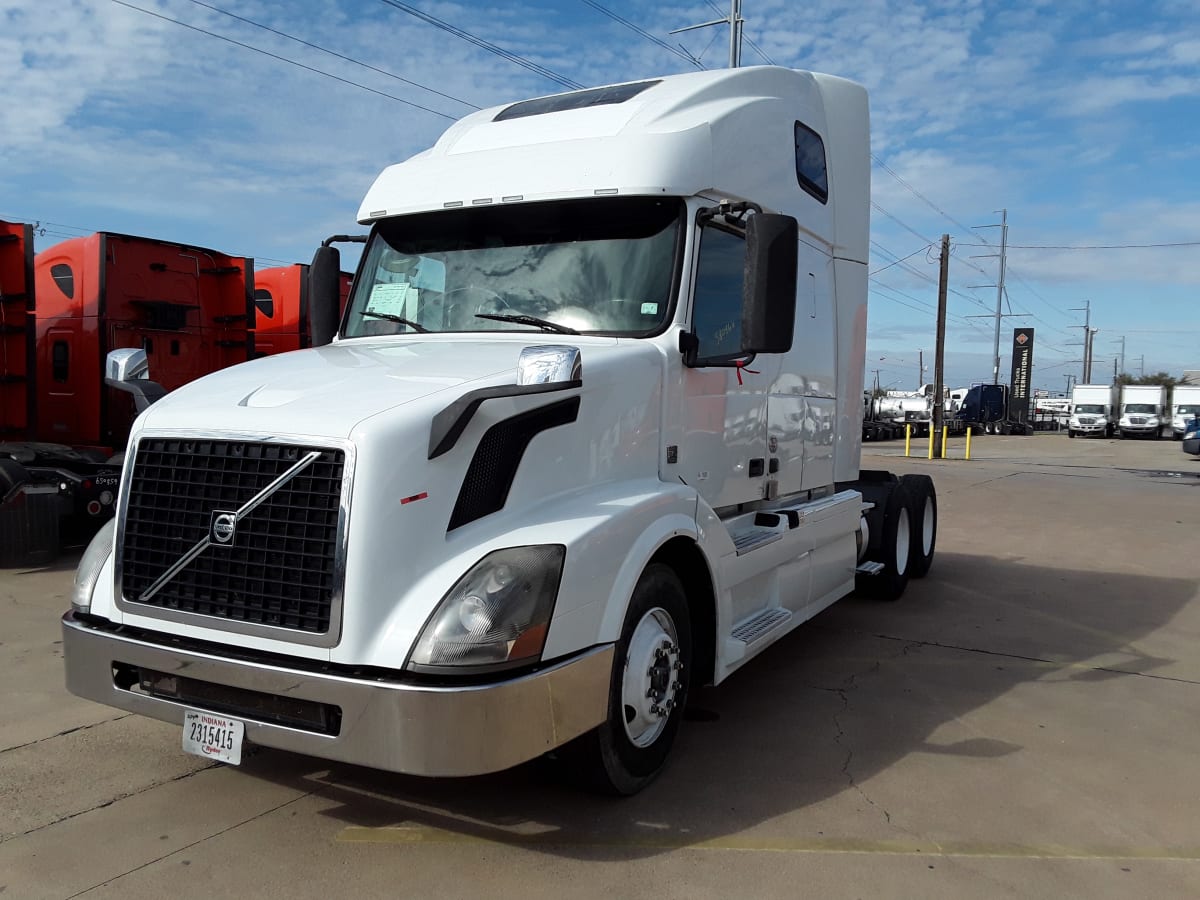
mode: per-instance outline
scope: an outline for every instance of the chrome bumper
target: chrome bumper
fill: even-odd
[[[337,707],[341,712],[338,734],[325,734],[234,715],[245,723],[245,739],[255,744],[389,771],[426,776],[468,776],[503,770],[536,757],[599,725],[606,718],[613,653],[613,645],[604,645],[537,672],[493,684],[445,687],[360,679],[217,656],[155,644],[82,622],[70,611],[62,619],[67,689],[73,694],[108,705],[181,725],[185,709],[198,707],[118,686],[113,672],[118,666],[140,668],[212,684]]]

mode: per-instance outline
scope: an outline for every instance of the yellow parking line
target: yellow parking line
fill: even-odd
[[[336,837],[337,842],[387,844],[492,844],[530,847],[585,846],[639,850],[709,850],[819,854],[842,854],[968,858],[1114,861],[1127,860],[1200,862],[1200,847],[1083,847],[974,842],[873,841],[848,838],[793,839],[736,835],[698,840],[687,836],[637,835],[569,835],[554,831],[531,833],[505,832],[492,837],[418,825],[400,825],[381,827],[349,826]]]

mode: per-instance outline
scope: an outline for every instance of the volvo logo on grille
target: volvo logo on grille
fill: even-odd
[[[210,522],[209,535],[211,541],[216,544],[226,546],[232,543],[236,532],[236,513],[218,510],[213,512]]]

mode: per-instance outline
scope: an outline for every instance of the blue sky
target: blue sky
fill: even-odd
[[[937,272],[936,243],[945,231],[953,239],[946,381],[959,386],[991,378],[994,321],[995,311],[999,228],[999,209],[1009,212],[1007,295],[1001,331],[1001,380],[1007,379],[1013,326],[1036,328],[1034,387],[1063,390],[1067,374],[1079,377],[1085,301],[1096,333],[1093,381],[1110,375],[1124,336],[1127,372],[1200,369],[1200,5],[1190,2],[938,2],[743,0],[746,36],[776,64],[841,74],[866,84],[872,97],[873,217],[868,369],[895,388],[915,388],[922,349],[931,381]],[[66,237],[104,230],[159,237],[256,257],[260,266],[303,261],[327,235],[352,230],[359,200],[379,170],[430,145],[452,120],[481,106],[560,91],[560,84],[377,0],[35,0],[0,0],[0,218],[40,223],[39,251]],[[692,70],[694,65],[579,0],[495,3],[413,1],[407,4],[579,84],[592,85]],[[652,4],[610,0],[600,5],[712,68],[726,64],[728,37],[723,27],[670,37],[669,30],[726,14],[728,0]],[[149,14],[159,14],[309,67],[305,69]],[[764,60],[747,44],[743,64]]]

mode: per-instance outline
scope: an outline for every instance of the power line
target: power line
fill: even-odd
[[[869,272],[869,276],[873,276],[891,267],[902,263],[913,256],[929,249],[933,245],[928,245],[919,248],[906,256],[902,258],[894,259],[894,261],[873,271]],[[883,250],[883,248],[876,244],[879,249]]]
[[[619,23],[662,48],[694,65],[699,69],[704,70],[705,66],[696,58],[687,53],[672,46],[593,0],[580,0],[586,5]]]
[[[1009,244],[1007,249],[1052,250],[1066,250],[1070,251],[1081,250],[1104,250],[1166,248],[1193,247],[1200,246],[1200,241],[1188,241],[1184,242],[1176,242],[1133,244],[1101,245],[1015,245]],[[962,246],[992,246],[989,244],[965,244]]]
[[[949,221],[965,233],[971,234],[970,229],[952,217],[893,170],[877,156],[871,153],[871,158],[886,172],[911,193]]]
[[[437,28],[462,39],[478,47],[516,64],[532,72],[572,90],[582,90],[585,86],[553,71],[520,55],[504,49],[494,44],[399,0],[379,0],[382,2]]]
[[[932,246],[935,242],[923,235],[891,213],[886,210],[876,202],[872,200],[871,207],[896,223],[909,232],[917,237],[925,243]]]
[[[964,233],[977,236],[975,232],[956,219],[918,190],[909,182],[898,174],[880,158],[872,154],[871,158],[885,171],[907,190]],[[1070,318],[1066,313],[1056,307],[1044,298],[1009,265],[1009,274],[1036,298],[1048,307],[1066,318]],[[979,246],[994,247],[983,235],[978,235],[983,242],[982,244],[964,244],[960,246]],[[964,264],[975,270],[987,275],[986,270],[975,264],[964,260]],[[1042,320],[1047,327],[1055,328]]]
[[[193,4],[255,27],[350,63],[354,64],[402,82],[477,110],[481,107],[462,99],[442,92],[389,71],[361,61],[278,30],[271,27],[198,0],[188,0]]]
[[[414,102],[307,65],[236,40],[181,21],[153,11],[136,6],[123,0],[109,0],[115,4],[177,25],[289,64],[305,70],[404,104],[456,122],[458,117],[446,114]]]

